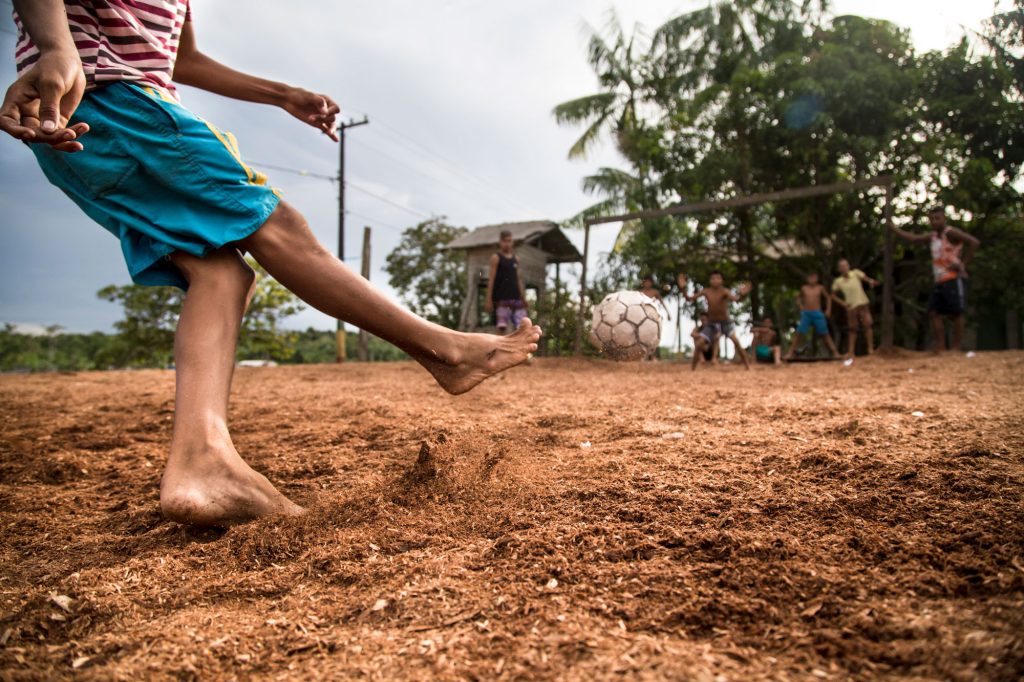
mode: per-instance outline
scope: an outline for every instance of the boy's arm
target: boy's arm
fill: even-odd
[[[48,144],[61,151],[79,151],[83,146],[74,140],[88,131],[88,125],[80,123],[70,128],[65,127],[80,102],[85,90],[85,78],[80,58],[70,32],[63,2],[59,0],[14,0],[14,6],[30,38],[40,52],[39,59],[8,88],[0,110],[0,129],[15,138],[29,142]]]
[[[742,284],[737,294],[731,291],[727,291],[726,294],[729,299],[734,302],[739,302],[752,290],[752,286],[749,282]]]
[[[824,312],[827,318],[831,316],[832,304],[831,296],[828,293],[824,286],[819,285],[819,297],[825,301],[825,308]]]
[[[868,283],[870,286],[875,287],[879,286],[880,282],[867,276],[864,272],[858,269],[854,271],[860,280]]]
[[[964,264],[968,263],[973,257],[975,251],[980,244],[980,240],[965,231],[951,227],[947,229],[954,237],[964,243],[965,247],[962,259],[961,259]]]
[[[338,141],[335,125],[335,119],[340,110],[337,104],[327,96],[277,82],[255,77],[232,69],[207,56],[198,49],[192,21],[183,24],[173,76],[175,82],[188,85],[234,99],[278,106],[305,123],[320,130],[334,141]]]
[[[484,306],[486,312],[492,312],[493,308],[493,302],[492,298],[493,288],[497,270],[498,260],[497,254],[492,254],[489,266],[489,274]]]
[[[926,234],[919,234],[905,231],[892,225],[891,229],[895,235],[906,241],[914,243],[927,243],[930,239],[930,235]]]

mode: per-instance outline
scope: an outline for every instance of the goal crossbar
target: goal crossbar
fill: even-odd
[[[587,268],[590,228],[594,225],[715,211],[768,203],[842,193],[874,187],[885,187],[884,219],[886,226],[884,261],[882,328],[882,342],[879,350],[892,350],[894,333],[892,273],[893,267],[892,201],[894,178],[890,175],[881,175],[861,180],[810,186],[736,197],[729,199],[691,203],[680,203],[666,208],[631,212],[619,215],[590,217],[584,220],[584,241],[583,260],[580,284],[580,301],[576,331],[575,350],[576,355],[582,355],[582,335],[587,285]]]

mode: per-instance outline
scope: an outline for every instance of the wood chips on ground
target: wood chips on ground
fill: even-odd
[[[523,679],[1021,679],[1024,671],[1024,353],[995,353],[937,358],[914,354],[794,367],[702,370],[669,363],[613,364],[604,361],[538,360],[453,399],[412,364],[283,367],[237,371],[231,423],[238,449],[254,466],[310,511],[303,519],[271,519],[224,531],[192,531],[159,517],[158,485],[173,415],[173,373],[160,371],[0,376],[0,679]]]

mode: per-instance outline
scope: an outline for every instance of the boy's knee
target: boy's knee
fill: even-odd
[[[226,247],[201,258],[185,254],[172,254],[172,261],[182,272],[191,286],[198,285],[239,292],[247,297],[250,296],[256,280],[256,274],[236,249]]]
[[[247,249],[257,248],[261,246],[282,246],[288,243],[291,235],[305,226],[305,219],[299,211],[287,202],[281,201],[272,213],[258,230],[241,242]]]

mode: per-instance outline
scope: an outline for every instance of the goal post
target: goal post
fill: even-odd
[[[862,180],[810,186],[736,197],[730,199],[673,205],[667,208],[632,212],[618,215],[592,217],[584,219],[584,254],[580,282],[580,297],[574,350],[576,355],[582,355],[583,328],[587,289],[587,263],[589,255],[590,228],[594,225],[715,211],[753,205],[842,193],[874,187],[885,187],[883,212],[885,225],[883,297],[882,316],[882,339],[879,350],[890,351],[894,345],[893,262],[892,204],[894,179],[892,175],[882,175]]]

